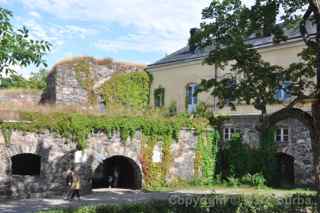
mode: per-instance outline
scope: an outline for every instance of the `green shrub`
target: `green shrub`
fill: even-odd
[[[276,156],[276,146],[274,142],[274,132],[271,128],[271,130],[265,132],[263,135],[259,146],[255,148],[251,147],[247,144],[242,143],[242,139],[240,134],[234,134],[231,141],[226,142],[224,149],[220,150],[218,154],[217,167],[217,173],[222,174],[223,179],[227,179],[229,177],[233,177],[240,178],[246,184],[255,186],[260,187],[264,185],[275,186],[278,180],[278,166]],[[254,177],[247,177],[246,178],[247,174],[255,174]]]
[[[244,176],[240,179],[241,184],[244,184],[252,186],[256,186],[257,188],[261,188],[265,186],[266,180],[262,174],[258,173],[254,174],[255,175],[248,174]]]
[[[179,199],[171,199],[167,201],[156,201],[145,203],[135,204],[113,205],[91,206],[83,207],[76,209],[67,209],[43,211],[37,213],[195,213],[193,212],[202,213],[278,213],[293,213],[297,212],[301,213],[314,212],[319,212],[319,196],[301,194],[297,194],[287,198],[281,198],[274,196],[243,196],[231,195],[227,196],[215,194],[206,196],[200,195],[195,196],[187,195],[182,195],[176,198]]]
[[[232,177],[228,177],[227,180],[226,184],[227,186],[236,187],[240,185],[240,180],[238,178]]]

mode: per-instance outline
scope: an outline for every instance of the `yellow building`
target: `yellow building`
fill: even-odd
[[[220,109],[216,107],[217,100],[207,93],[200,93],[198,97],[194,97],[198,100],[186,100],[190,92],[192,93],[194,87],[201,82],[202,79],[207,79],[218,78],[222,76],[230,74],[228,67],[223,70],[217,69],[213,66],[211,66],[202,63],[209,52],[196,50],[195,52],[190,51],[187,46],[148,66],[148,70],[152,75],[154,79],[151,88],[151,102],[152,106],[159,105],[159,101],[166,107],[173,103],[176,103],[178,112],[189,111],[194,111],[194,105],[201,102],[204,102],[211,106],[214,112],[232,115],[255,114],[260,113],[251,106],[242,105],[237,107],[237,111],[232,111],[227,107]],[[305,48],[305,44],[300,36],[295,31],[289,34],[289,39],[285,42],[278,44],[272,44],[272,37],[247,40],[260,52],[260,53],[265,61],[269,62],[274,65],[279,65],[285,67],[294,62],[299,62],[298,54]],[[163,100],[157,100],[156,96],[158,88],[163,88],[164,94]],[[270,106],[268,111],[270,112],[283,106]]]
[[[240,131],[244,143],[253,144],[259,143],[259,134],[255,127],[261,112],[257,111],[253,106],[245,105],[238,105],[235,112],[229,107],[225,107],[221,110],[217,105],[217,99],[204,92],[193,97],[193,94],[202,79],[206,79],[219,78],[225,75],[230,75],[230,68],[226,67],[224,70],[218,69],[213,66],[203,64],[203,61],[208,54],[206,50],[199,50],[191,51],[187,46],[148,66],[147,70],[152,74],[153,78],[151,89],[151,105],[157,107],[168,107],[172,104],[176,104],[178,113],[186,111],[191,112],[195,111],[197,105],[201,102],[205,102],[215,114],[219,114],[230,115],[230,119],[223,124],[222,131],[224,141],[230,140],[232,134],[237,131]],[[313,170],[312,161],[311,142],[308,130],[299,122],[295,120],[288,120],[277,124],[277,128],[275,136],[275,140],[278,144],[279,163],[283,165],[284,170],[282,175],[284,179],[278,181],[288,182],[296,184],[309,184],[313,183],[312,170]],[[298,30],[287,30],[288,40],[279,44],[274,44],[271,37],[249,39],[248,42],[261,53],[263,60],[275,65],[287,67],[292,63],[300,61],[298,54],[306,47]],[[268,107],[267,111],[270,113],[283,108],[283,105],[273,105]],[[297,106],[309,112],[311,107],[307,104]],[[280,93],[278,98],[282,99],[285,94]]]

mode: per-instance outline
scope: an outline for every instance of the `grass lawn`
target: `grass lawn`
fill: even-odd
[[[281,189],[275,188],[266,187],[260,188],[244,185],[243,185],[236,187],[232,187],[221,184],[222,185],[206,186],[196,186],[170,187],[160,187],[153,190],[147,191],[148,192],[154,191],[165,192],[170,192],[197,193],[202,194],[200,193],[208,194],[213,193],[230,195],[234,194],[253,195],[270,195],[283,196],[287,196],[295,194],[307,194],[312,195],[317,193],[315,190],[306,188]]]

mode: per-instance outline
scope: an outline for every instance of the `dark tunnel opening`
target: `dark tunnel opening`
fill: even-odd
[[[24,154],[20,154],[16,155],[11,158],[12,164],[12,169],[11,167],[12,175],[25,175],[38,176],[40,175],[41,165],[41,157],[37,155],[25,153]]]
[[[94,173],[92,183],[92,188],[96,189],[99,188],[106,188],[110,187],[114,188],[133,189],[141,189],[142,185],[142,177],[141,172],[139,167],[135,161],[129,158],[122,156],[114,156],[109,158],[108,158],[101,163],[97,168]]]
[[[295,182],[294,167],[294,157],[291,156],[283,153],[279,153],[277,156],[278,164],[278,172],[279,174],[278,185],[281,187],[289,188],[294,186]]]

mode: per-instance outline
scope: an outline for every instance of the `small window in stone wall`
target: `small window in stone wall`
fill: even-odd
[[[223,137],[225,141],[227,141],[231,140],[234,134],[236,133],[240,133],[240,129],[239,128],[229,127],[225,127],[223,130]]]
[[[276,132],[275,137],[276,142],[281,143],[288,143],[289,141],[289,128],[285,127],[280,127],[282,128],[277,128]]]
[[[12,163],[11,172],[12,170],[12,175],[23,175],[38,176],[40,175],[41,163],[41,157],[37,155],[25,153],[24,154],[20,154],[16,155],[11,158]]]
[[[99,112],[103,113],[106,112],[106,102],[103,96],[98,96],[98,102]]]

